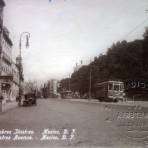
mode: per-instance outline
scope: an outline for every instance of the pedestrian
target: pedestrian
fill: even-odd
[[[2,100],[4,99],[2,95],[0,97],[0,112],[2,112]]]
[[[21,106],[21,100],[22,98],[20,94],[17,99],[18,101],[18,106]]]
[[[2,95],[0,97],[0,101],[2,101],[4,99]]]
[[[34,104],[37,105],[37,99],[36,101],[37,97],[35,93],[33,95],[34,100]]]

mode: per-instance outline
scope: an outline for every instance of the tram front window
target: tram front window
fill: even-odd
[[[114,90],[119,91],[119,85],[114,85]]]

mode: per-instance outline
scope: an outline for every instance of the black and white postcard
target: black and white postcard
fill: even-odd
[[[148,0],[0,0],[0,148],[18,147],[22,148],[45,147],[97,147],[110,148],[114,147],[141,148],[148,148]]]

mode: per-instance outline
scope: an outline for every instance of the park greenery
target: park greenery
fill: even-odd
[[[78,92],[82,95],[83,95],[89,92],[90,86],[90,74],[91,76],[91,91],[93,95],[95,83],[98,82],[109,80],[118,80],[125,81],[128,79],[148,79],[148,30],[146,30],[143,36],[143,39],[136,40],[129,42],[125,40],[115,43],[109,48],[108,48],[106,53],[105,54],[101,54],[98,56],[94,57],[94,59],[89,65],[85,65],[81,66],[78,70],[73,72],[70,78],[66,78],[61,80],[61,88],[69,90],[69,89],[74,92]]]

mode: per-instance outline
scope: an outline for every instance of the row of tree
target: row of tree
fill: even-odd
[[[76,71],[72,73],[71,78],[66,78],[61,80],[61,88],[69,89],[73,91],[74,92],[78,92],[82,95],[88,93],[90,88],[90,84],[91,82],[91,93],[93,94],[94,90],[94,86],[96,82],[101,81],[110,80],[114,80],[118,79],[119,80],[124,81],[128,79],[148,79],[148,30],[146,30],[144,34],[144,38],[140,40],[137,40],[130,42],[125,41],[125,40],[112,45],[107,51],[106,54],[102,54],[97,57],[95,57],[93,61],[88,65],[85,65],[80,68]],[[91,77],[91,81],[90,82],[90,77]]]

